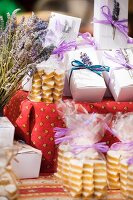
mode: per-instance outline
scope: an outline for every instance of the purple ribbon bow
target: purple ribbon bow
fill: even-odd
[[[97,143],[90,145],[73,145],[72,148],[72,152],[75,154],[77,154],[90,148],[93,148],[97,150],[98,152],[105,153],[107,152],[109,148],[106,144],[105,142],[100,142],[102,143]]]
[[[53,50],[52,54],[56,54],[59,55],[59,56],[62,60],[64,56],[64,52],[65,53],[68,51],[76,49],[77,47],[76,41],[69,42],[67,43],[63,41],[59,46],[58,48],[57,46],[57,48]]]
[[[93,23],[94,21],[94,23],[109,24],[111,25],[120,31],[127,39],[129,38],[128,35],[128,27],[127,23],[128,21],[127,19],[117,20],[118,21],[113,20],[111,12],[109,7],[107,6],[102,6],[101,9],[102,13],[106,19],[107,20],[100,20],[94,19]]]
[[[97,48],[97,46],[94,39],[89,32],[85,32],[87,33],[79,33],[79,37],[80,36],[84,39],[85,43],[81,42],[82,43],[78,45],[80,46],[81,45],[87,44],[96,48]]]

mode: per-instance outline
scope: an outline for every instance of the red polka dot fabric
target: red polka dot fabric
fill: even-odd
[[[7,116],[16,128],[16,132],[15,135],[16,139],[20,139],[25,141],[28,144],[42,151],[43,155],[41,170],[41,172],[55,172],[56,170],[57,147],[54,143],[54,136],[53,127],[65,127],[65,125],[60,117],[57,112],[55,104],[48,104],[41,102],[37,103],[29,101],[27,98],[28,93],[20,90],[13,96],[9,103],[5,106],[4,111],[4,115]],[[95,112],[103,114],[106,113],[111,113],[115,114],[117,112],[129,112],[133,111],[133,102],[116,102],[112,100],[105,100],[99,103],[77,102],[86,108],[89,113]],[[105,141],[109,146],[119,140],[113,136],[108,132],[106,132],[103,137],[102,141]]]

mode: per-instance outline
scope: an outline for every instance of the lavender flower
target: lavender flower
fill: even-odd
[[[46,47],[44,44],[47,31],[48,23],[43,21],[33,14],[30,18],[26,21],[24,17],[22,18],[21,23],[17,25],[16,15],[17,9],[11,16],[8,14],[8,18],[5,29],[3,29],[3,20],[1,16],[0,21],[0,107],[4,106],[12,96],[14,92],[18,89],[23,78],[27,74],[33,75],[36,70],[36,65],[41,62],[48,59],[52,53],[54,47],[53,45]]]

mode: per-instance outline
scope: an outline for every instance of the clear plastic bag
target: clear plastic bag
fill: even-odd
[[[0,151],[0,199],[11,200],[16,200],[18,196],[18,190],[16,181],[16,177],[12,170],[11,165],[11,161],[16,153],[17,151],[17,149],[13,147],[2,147]]]

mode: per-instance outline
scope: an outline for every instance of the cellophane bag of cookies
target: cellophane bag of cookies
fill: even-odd
[[[109,188],[112,189],[120,189],[121,185],[121,181],[120,177],[121,173],[121,167],[120,162],[122,158],[126,156],[133,155],[133,136],[132,132],[133,128],[133,113],[127,113],[123,114],[121,113],[117,113],[114,120],[113,120],[111,129],[110,130],[111,133],[121,141],[113,144],[107,154],[107,168],[108,180]]]
[[[37,65],[37,70],[35,74],[33,76],[32,83],[32,87],[28,97],[31,101],[38,102],[53,103],[57,102],[62,99],[62,97],[64,86],[65,69],[61,61],[58,57],[57,55],[52,55],[48,60],[41,63]]]
[[[99,199],[103,199],[106,195],[107,191],[107,180],[106,165],[106,161],[103,155],[108,150],[108,146],[104,143],[99,143],[102,137],[103,133],[103,125],[108,117],[104,115],[94,114],[90,114],[83,108],[79,105],[77,105],[73,102],[69,103],[68,101],[64,103],[62,102],[58,106],[60,114],[63,115],[65,121],[67,125],[67,128],[55,128],[55,143],[59,145],[58,160],[57,175],[66,189],[68,190],[73,197],[83,197],[87,198],[91,197],[95,197]],[[63,105],[61,110],[61,104]]]

